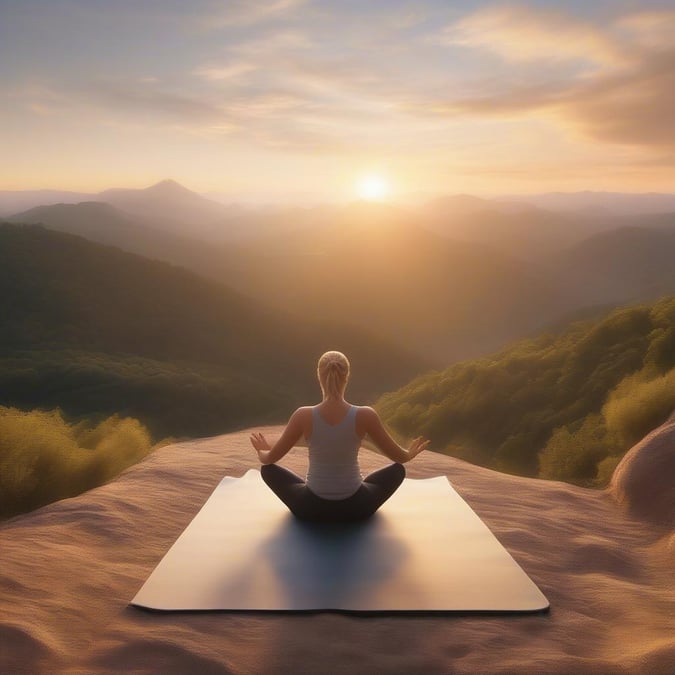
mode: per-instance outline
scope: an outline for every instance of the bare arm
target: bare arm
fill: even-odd
[[[271,464],[275,463],[288,453],[293,446],[298,442],[303,432],[302,418],[303,414],[302,409],[299,409],[294,412],[279,439],[271,446],[263,434],[258,432],[251,433],[250,440],[257,453],[261,464]]]
[[[419,437],[413,440],[407,450],[397,443],[386,430],[377,413],[374,409],[365,406],[362,410],[362,417],[366,433],[380,450],[389,458],[396,462],[405,463],[411,460],[428,447],[429,441]]]

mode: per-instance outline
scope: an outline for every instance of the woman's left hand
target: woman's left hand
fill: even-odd
[[[259,460],[264,463],[267,455],[271,449],[271,447],[269,443],[262,433],[254,432],[250,437],[250,441],[252,445],[256,451],[258,455]]]
[[[430,442],[430,441],[420,436],[414,439],[410,444],[408,448],[408,454],[411,460],[422,452],[426,450]]]

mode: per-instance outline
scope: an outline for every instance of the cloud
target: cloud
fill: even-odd
[[[228,53],[247,57],[263,57],[269,60],[281,55],[290,54],[294,52],[306,50],[316,46],[305,32],[298,30],[270,31],[256,33],[251,37],[232,41],[227,50]]]
[[[199,77],[211,81],[234,80],[243,75],[247,75],[258,68],[255,64],[242,62],[236,62],[221,65],[201,66],[192,72]]]
[[[471,89],[488,92],[480,95],[459,95],[415,101],[411,107],[418,113],[426,108],[431,114],[455,116],[479,115],[493,118],[505,115],[538,115],[598,142],[640,146],[657,150],[663,146],[675,148],[675,126],[672,121],[675,108],[675,50],[672,46],[672,36],[675,32],[675,12],[639,12],[619,17],[600,29],[561,14],[520,5],[508,5],[483,9],[455,23],[446,34],[450,44],[486,50],[519,67],[513,74],[498,81],[474,83]],[[593,69],[560,71],[555,79],[548,77],[543,67],[532,68],[530,62],[554,59],[572,61],[582,59],[593,61]]]
[[[109,78],[74,86],[71,80],[50,86],[67,98],[63,104],[35,91],[25,97],[36,113],[62,105],[94,110],[122,124],[160,126],[196,134],[225,133],[255,144],[304,152],[395,147],[425,151],[458,142],[457,130],[464,123],[508,124],[511,120],[543,120],[577,139],[581,136],[598,144],[629,144],[657,151],[662,144],[675,149],[675,126],[671,122],[675,71],[670,36],[675,33],[675,12],[635,12],[608,19],[601,25],[544,4],[489,4],[449,25],[438,43],[439,12],[428,6],[420,10],[393,5],[385,10],[375,3],[363,11],[350,3],[332,5],[317,3],[299,13],[306,0],[284,0],[268,3],[238,2],[207,5],[212,17],[219,17],[224,34],[199,36],[200,48],[163,69],[159,63],[144,71],[159,74],[161,78],[130,79],[110,74]]]
[[[449,123],[481,118],[498,119],[537,118],[556,125],[565,132],[599,143],[632,145],[658,150],[660,145],[675,147],[675,126],[671,121],[675,90],[673,58],[668,38],[675,30],[675,12],[636,12],[608,20],[602,27],[563,12],[517,4],[487,6],[453,23],[444,33],[444,44],[458,50],[484,51],[501,60],[503,66],[477,59],[472,78],[443,72],[444,61],[436,57],[421,31],[403,52],[400,44],[379,41],[375,50],[360,30],[350,34],[351,49],[335,52],[322,48],[330,39],[330,30],[316,28],[308,34],[308,26],[279,31],[257,31],[228,46],[224,59],[195,69],[194,74],[215,86],[224,103],[221,112],[259,142],[300,149],[320,145],[382,143],[387,132],[409,143],[427,143],[423,124],[445,120]],[[432,128],[443,134],[436,122]]]
[[[34,113],[41,116],[51,116],[55,114],[55,111],[51,108],[43,104],[37,103],[29,103],[28,108]]]
[[[141,85],[130,82],[120,83],[100,81],[73,89],[73,94],[80,97],[83,102],[118,113],[147,114],[159,120],[166,120],[197,123],[214,123],[223,119],[223,108],[204,97],[177,93],[161,89],[153,84]]]
[[[615,75],[600,78],[576,90],[564,108],[567,118],[592,138],[615,143],[660,147],[667,146],[675,149],[675,125],[674,121],[675,99],[675,48],[669,51],[649,55],[634,67]]]
[[[612,63],[623,60],[624,56],[613,40],[592,25],[558,11],[541,9],[519,4],[488,6],[459,20],[446,28],[442,37],[444,43],[488,50],[511,62],[572,61],[587,61],[601,63]]]
[[[672,48],[675,31],[675,11],[661,10],[663,11],[645,11],[629,14],[617,20],[615,24],[617,31],[624,34],[633,42],[644,48],[651,50],[668,49]]]
[[[470,96],[452,96],[413,100],[403,106],[413,114],[422,115],[426,112],[433,115],[464,116],[482,116],[494,118],[531,112],[549,108],[562,102],[569,96],[570,89],[558,83],[525,84],[520,85],[484,82],[482,88],[489,93]]]
[[[282,86],[258,88],[247,86],[235,87],[224,96],[210,90],[188,94],[166,90],[159,84],[150,83],[144,87],[137,83],[100,81],[63,92],[69,105],[81,110],[83,105],[99,115],[104,113],[107,125],[137,127],[151,124],[154,129],[164,128],[172,131],[196,136],[213,137],[225,135],[242,139],[269,148],[307,152],[344,151],[350,134],[343,129],[347,113],[302,96]]]
[[[231,0],[225,3],[221,2],[217,3],[221,8],[213,10],[205,16],[201,17],[200,22],[204,28],[215,29],[233,26],[234,27],[255,24],[265,21],[286,17],[292,14],[303,5],[307,4],[308,0],[270,0],[259,2],[253,2],[249,0]]]

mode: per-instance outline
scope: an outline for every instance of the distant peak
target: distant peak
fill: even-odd
[[[165,179],[161,181],[160,181],[151,187],[158,187],[162,186],[169,187],[184,187],[181,185],[176,181],[172,179]]]
[[[172,179],[165,179],[147,188],[147,190],[151,191],[174,192],[191,192],[190,190],[182,185],[176,181]]]

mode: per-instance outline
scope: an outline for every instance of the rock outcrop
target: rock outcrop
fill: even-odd
[[[633,515],[646,519],[654,524],[675,529],[675,412],[667,422],[649,434],[626,454],[616,468],[610,484],[610,491],[619,502],[627,507]]]

